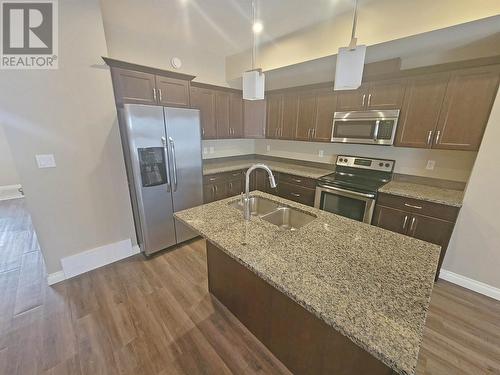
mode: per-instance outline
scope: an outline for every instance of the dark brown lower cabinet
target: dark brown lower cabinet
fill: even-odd
[[[207,241],[208,286],[210,292],[236,316],[293,374],[375,375],[389,375],[394,373],[390,368],[295,302],[236,261],[214,245]]]
[[[441,251],[435,279],[438,279],[441,267],[455,224],[458,213],[460,208],[413,199],[394,196],[386,194],[379,194],[374,212],[372,224],[391,231],[403,234],[428,242],[441,246]]]
[[[244,191],[244,171],[239,171],[227,172],[203,176],[203,180],[204,203],[208,203],[219,200],[238,195]]]

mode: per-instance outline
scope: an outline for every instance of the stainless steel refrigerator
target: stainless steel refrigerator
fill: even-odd
[[[195,233],[173,217],[174,212],[193,207],[203,203],[201,144],[199,110],[132,104],[126,104],[119,111],[120,128],[138,243],[142,251],[148,255],[195,237]]]

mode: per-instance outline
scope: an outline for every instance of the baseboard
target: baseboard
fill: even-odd
[[[24,196],[20,190],[22,186],[17,184],[18,185],[8,185],[0,186],[0,201],[5,200],[23,198]]]
[[[53,285],[62,281],[66,279],[63,271],[62,270],[54,273],[49,274],[47,277],[48,286],[49,285]]]
[[[440,274],[440,278],[468,289],[487,296],[495,299],[500,301],[500,289],[481,282],[475,280],[455,273],[447,270],[441,269]]]
[[[125,240],[102,246],[92,249],[70,256],[61,259],[62,270],[48,275],[47,280],[50,285],[54,284],[63,280],[68,279],[81,274],[106,265],[120,260],[139,253],[140,251],[138,246],[132,246],[130,238]]]

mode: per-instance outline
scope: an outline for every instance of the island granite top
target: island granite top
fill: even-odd
[[[378,191],[382,193],[390,194],[399,196],[427,201],[461,208],[463,199],[464,192],[460,190],[455,190],[408,182],[394,180],[381,187]]]
[[[255,190],[251,195],[260,196],[315,215],[316,219],[295,231],[283,231],[256,216],[246,223],[242,217],[242,212],[228,205],[238,198],[234,197],[178,212],[174,215],[225,252],[231,257],[373,355],[400,374],[414,374],[433,285],[440,250],[438,246],[290,201]]]

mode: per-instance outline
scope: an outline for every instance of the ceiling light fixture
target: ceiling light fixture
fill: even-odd
[[[351,90],[359,88],[361,85],[364,65],[366,52],[366,45],[361,45],[357,46],[356,30],[357,22],[357,14],[358,0],[355,0],[354,12],[351,39],[349,46],[339,48],[336,62],[336,66],[334,86],[334,90]]]
[[[260,100],[264,99],[265,81],[265,76],[261,68],[255,68],[256,55],[257,51],[257,42],[256,35],[262,31],[263,27],[262,22],[256,20],[256,7],[255,0],[252,0],[252,31],[253,29],[252,38],[252,66],[250,70],[243,73],[243,99],[250,100]]]

